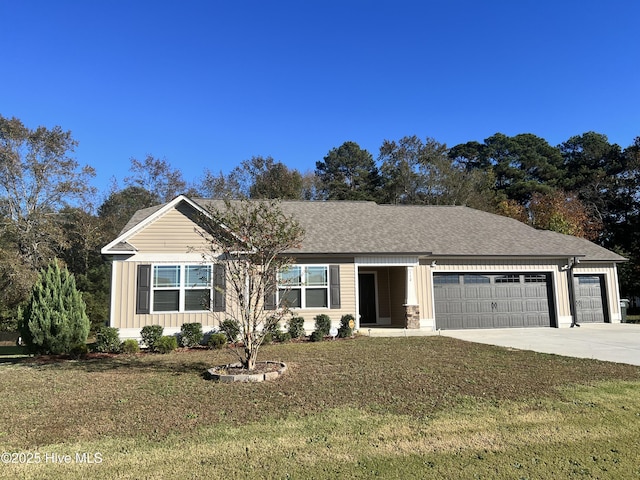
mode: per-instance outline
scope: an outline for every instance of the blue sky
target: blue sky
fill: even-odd
[[[63,0],[0,0],[0,48],[0,115],[19,118],[29,127],[61,125],[80,143],[73,156],[98,170],[94,185],[105,192],[112,176],[122,181],[127,174],[132,156],[141,160],[148,154],[165,159],[193,182],[206,169],[226,172],[253,156],[269,156],[301,171],[314,170],[315,162],[346,141],[354,141],[377,157],[382,142],[410,135],[433,138],[450,146],[473,140],[481,141],[495,133],[534,133],[554,145],[590,130],[606,134],[611,142],[627,147],[640,132],[640,2],[613,0],[378,1],[222,1]]]

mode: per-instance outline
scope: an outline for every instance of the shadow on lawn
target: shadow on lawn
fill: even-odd
[[[43,355],[29,356],[25,354],[21,347],[13,347],[22,350],[22,356],[17,356],[8,352],[4,347],[0,347],[0,364],[17,364],[36,369],[49,368],[60,370],[78,370],[90,373],[111,372],[121,370],[129,372],[159,372],[177,374],[202,374],[212,366],[211,362],[203,359],[201,355],[193,355],[188,352],[176,352],[167,355],[147,353],[142,353],[133,355],[119,354],[109,354],[91,353],[76,359],[68,355]]]

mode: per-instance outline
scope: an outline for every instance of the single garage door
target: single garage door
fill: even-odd
[[[576,275],[574,279],[576,302],[577,323],[600,323],[608,321],[605,315],[605,300],[603,295],[604,291],[604,276],[600,275]]]
[[[436,329],[506,328],[511,327],[550,327],[552,323],[550,297],[551,281],[548,274],[533,273],[485,274],[434,274],[434,294]]]

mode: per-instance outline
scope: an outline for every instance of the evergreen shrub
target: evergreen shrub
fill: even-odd
[[[184,347],[193,347],[198,346],[203,339],[204,335],[203,336],[202,325],[199,323],[186,323],[181,326],[180,339],[180,344]]]
[[[350,321],[355,321],[355,317],[351,314],[347,314],[342,316],[340,321],[340,325],[338,329],[338,338],[345,338],[353,336],[353,330],[350,326]]]
[[[31,352],[46,354],[59,354],[70,353],[72,348],[77,345],[86,343],[90,327],[90,322],[86,313],[86,306],[82,298],[81,292],[77,290],[74,276],[65,268],[61,269],[58,263],[54,262],[46,269],[41,271],[32,289],[31,294],[24,309],[20,309],[18,313],[20,334],[24,342]]]
[[[235,343],[240,333],[240,327],[239,323],[235,320],[231,319],[226,319],[221,323],[220,328],[226,335],[229,343]]]
[[[149,351],[153,352],[157,351],[156,346],[157,341],[163,336],[163,327],[159,325],[146,325],[141,330],[141,337],[144,344],[145,344]]]
[[[207,341],[207,346],[212,349],[221,349],[227,342],[227,335],[224,333],[211,333]]]
[[[176,350],[178,346],[177,339],[175,336],[161,336],[155,343],[155,347],[156,351],[162,354],[166,354]]]
[[[140,349],[138,341],[134,339],[127,339],[122,343],[121,350],[122,352],[126,354],[134,354],[140,352]]]
[[[119,331],[117,328],[103,326],[97,329],[95,347],[96,351],[104,353],[119,353],[121,349],[121,343],[119,337]]]
[[[305,336],[304,323],[304,318],[299,316],[292,316],[288,323],[288,332],[291,338],[295,339],[300,338]]]
[[[320,314],[315,317],[315,330],[324,336],[328,336],[330,332],[331,326],[331,320],[329,316],[325,314]]]

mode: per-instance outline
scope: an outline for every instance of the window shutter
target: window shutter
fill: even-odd
[[[275,290],[271,289],[265,293],[265,310],[275,310],[276,308],[276,297]]]
[[[339,265],[330,265],[329,268],[330,297],[330,309],[338,309],[341,307],[340,294],[340,274]]]
[[[145,264],[137,265],[137,280],[136,303],[136,314],[150,314],[150,303],[151,281],[151,265]]]
[[[265,310],[275,310],[277,306],[276,303],[277,303],[276,292],[277,287],[275,282],[270,279],[266,282],[269,284],[265,292],[264,305]],[[276,272],[271,273],[277,278]]]
[[[226,293],[226,278],[224,265],[214,264],[213,267],[213,301],[212,310],[218,312],[224,312],[226,309],[225,301]]]

